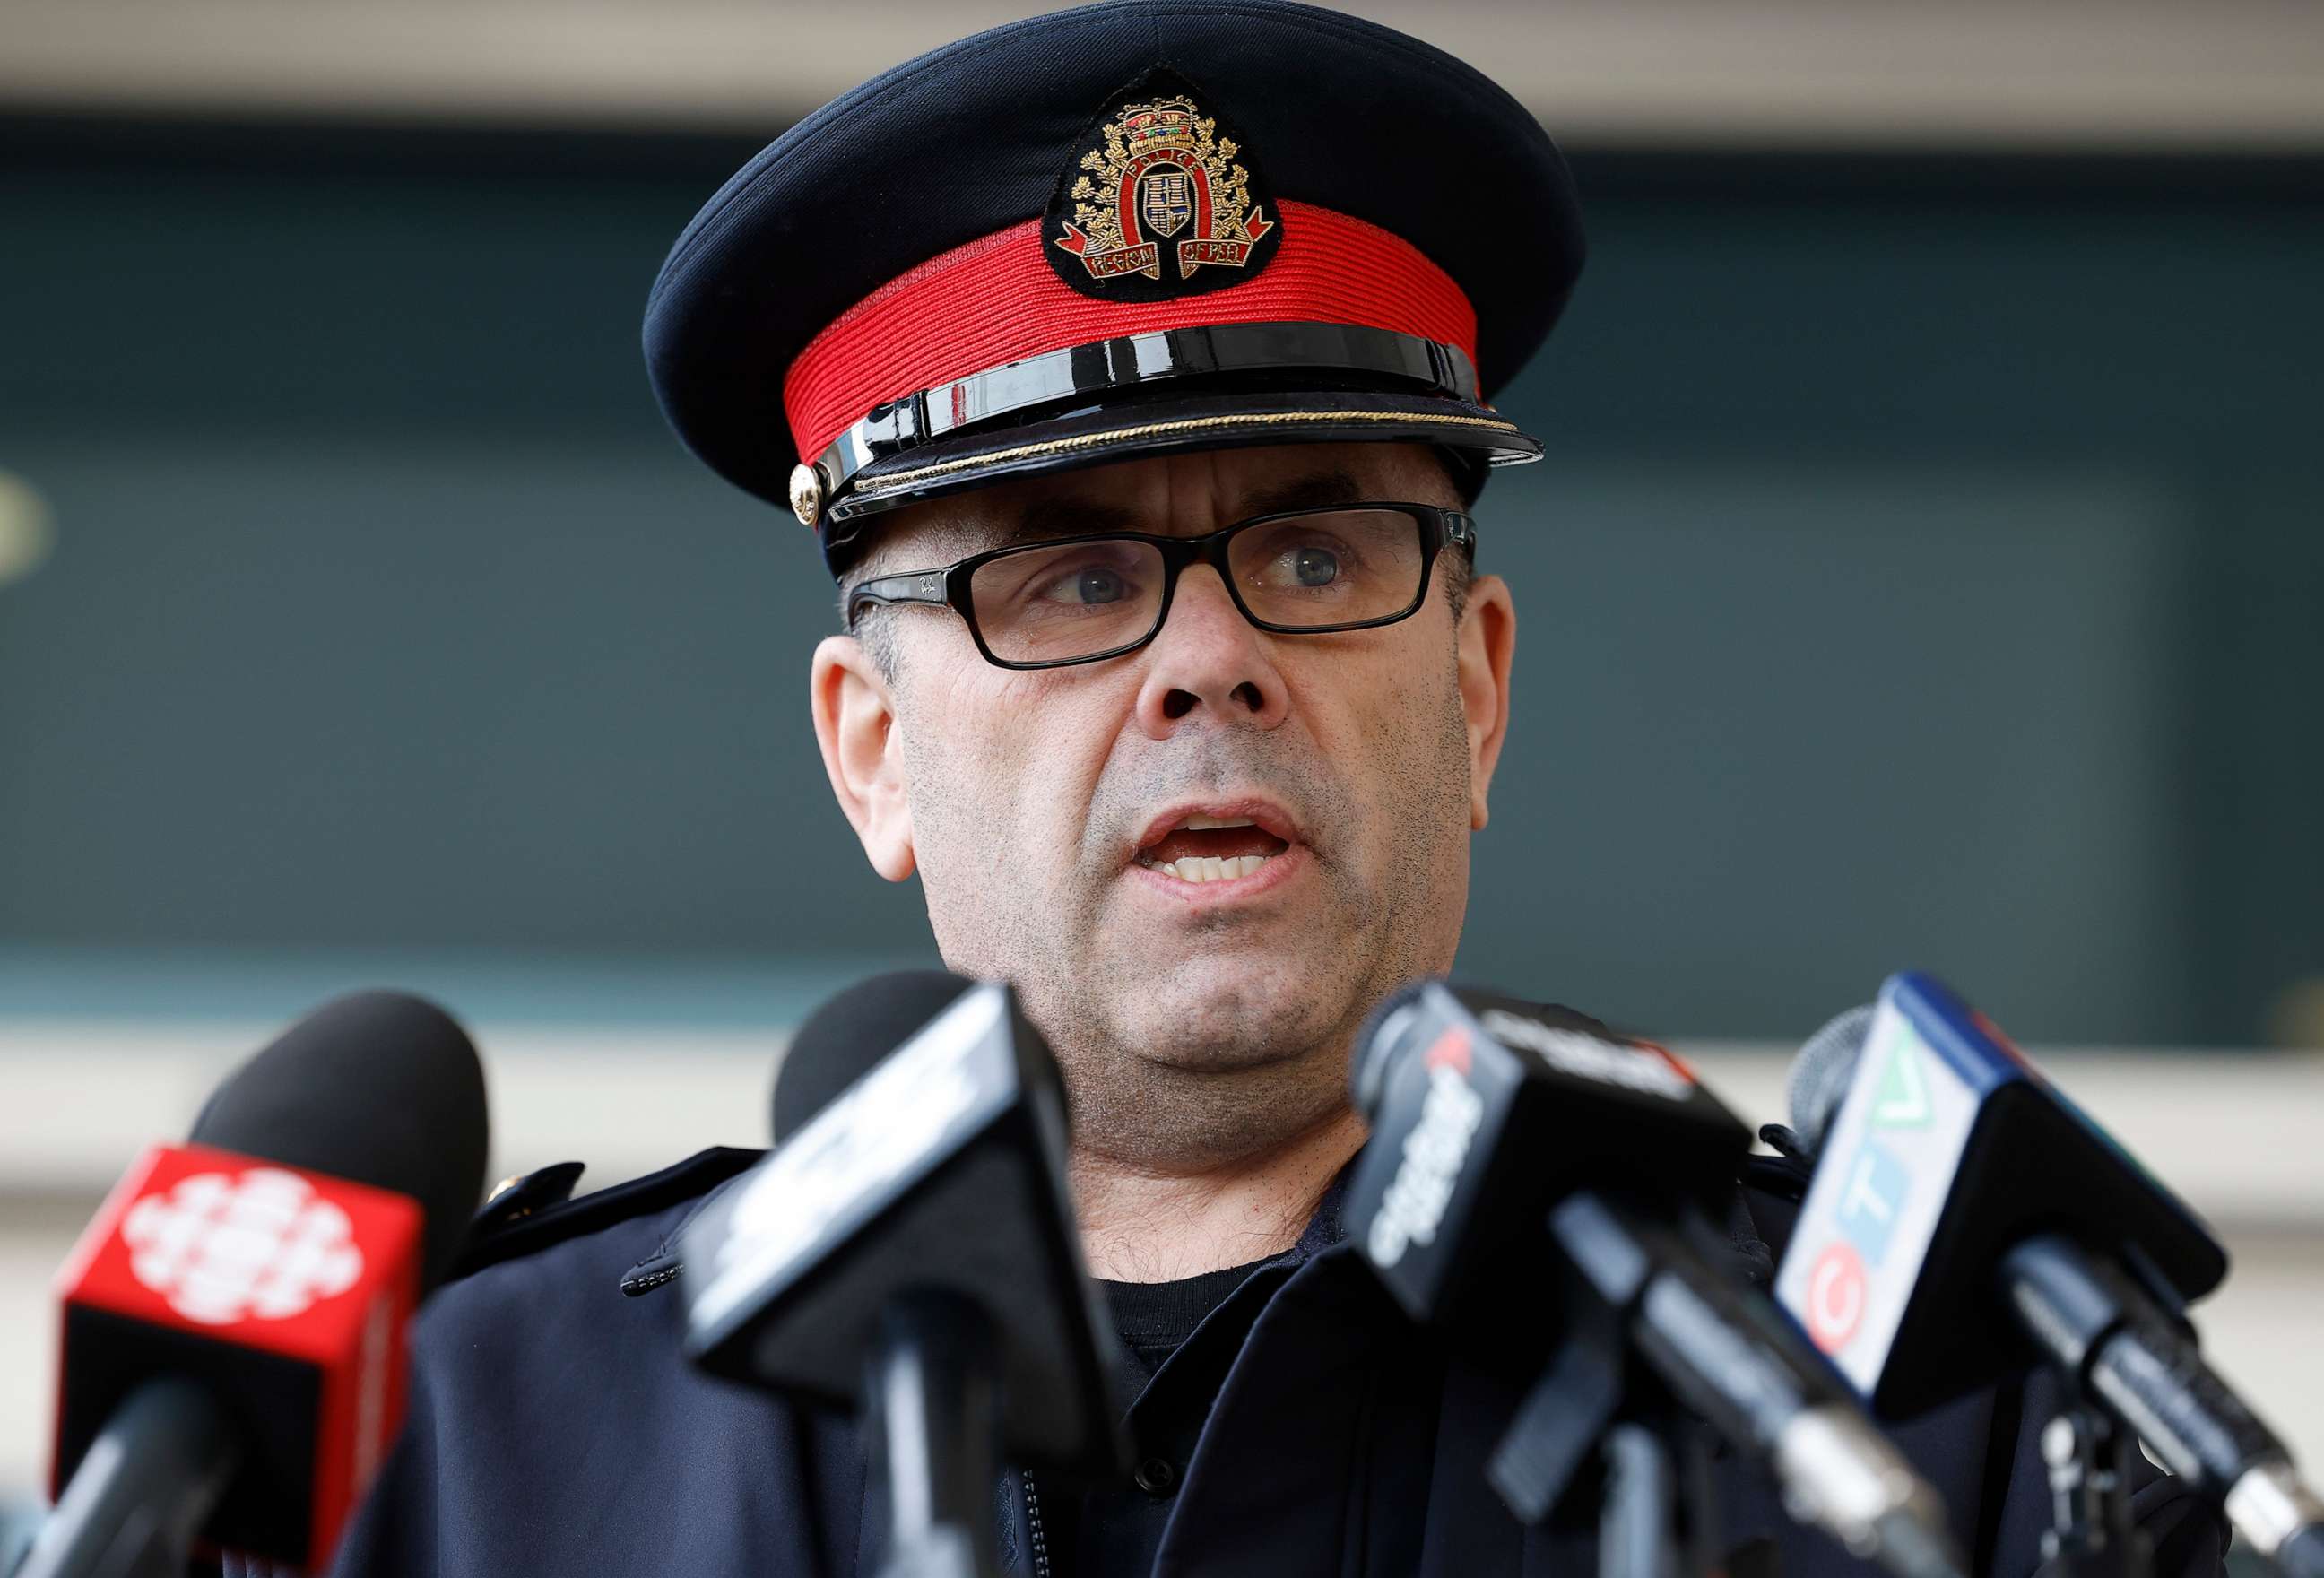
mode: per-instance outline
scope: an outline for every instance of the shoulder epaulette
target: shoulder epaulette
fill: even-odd
[[[575,1198],[571,1193],[585,1164],[566,1161],[509,1180],[497,1188],[475,1217],[445,1281],[453,1281],[498,1262],[530,1254],[632,1218],[645,1215],[704,1194],[753,1165],[765,1152],[747,1148],[714,1147],[659,1171]]]

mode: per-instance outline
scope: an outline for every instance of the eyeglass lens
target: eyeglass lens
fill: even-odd
[[[1352,509],[1304,514],[1253,523],[1229,540],[1228,556],[1234,592],[1250,615],[1265,623],[1296,629],[1327,629],[1406,613],[1418,596],[1425,554],[1421,521],[1394,510]],[[969,590],[977,624],[994,657],[1009,662],[1052,662],[1091,655],[1137,643],[1158,624],[1167,575],[1162,552],[1151,543],[1126,540],[1102,540],[1013,549],[976,568]]]

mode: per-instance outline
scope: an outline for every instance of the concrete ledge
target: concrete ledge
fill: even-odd
[[[767,1144],[774,1068],[788,1032],[733,1029],[556,1029],[472,1026],[484,1059],[493,1125],[494,1177],[569,1158],[589,1163],[586,1186],[599,1186],[655,1169],[713,1144]],[[280,1024],[205,1024],[180,1029],[142,1020],[111,1024],[60,1020],[0,1020],[0,1195],[87,1195],[93,1201],[147,1143],[183,1137],[206,1094],[234,1065],[280,1030]]]
[[[589,1163],[588,1186],[600,1186],[659,1167],[711,1144],[764,1145],[774,1070],[788,1028],[630,1026],[586,1030],[483,1020],[473,1027],[486,1062],[493,1121],[495,1177],[569,1158]],[[2063,1048],[2035,1055],[2057,1083],[2225,1232],[2324,1231],[2324,1147],[2313,1142],[2317,1121],[2324,1112],[2324,1055]],[[144,1144],[184,1134],[202,1098],[226,1070],[280,1027],[228,1020],[182,1027],[145,1020],[0,1018],[0,1196],[98,1195]],[[1791,1049],[1761,1044],[1700,1041],[1679,1046],[1707,1082],[1754,1124],[1784,1119],[1783,1088]]]

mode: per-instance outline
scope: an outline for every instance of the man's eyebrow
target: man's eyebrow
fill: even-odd
[[[1151,529],[1138,512],[1115,503],[1084,495],[1065,495],[1036,499],[1023,507],[1013,528],[993,546],[1015,546],[1024,543],[1096,532]]]
[[[1243,498],[1238,519],[1279,512],[1351,503],[1364,496],[1356,478],[1344,469],[1319,469],[1256,491]]]
[[[991,546],[1014,546],[1063,537],[1118,531],[1157,531],[1157,524],[1139,511],[1108,501],[1081,494],[1038,499],[1024,506],[1014,527]],[[1360,485],[1350,472],[1335,468],[1314,471],[1257,490],[1240,499],[1237,520],[1279,512],[1351,502],[1360,496]]]

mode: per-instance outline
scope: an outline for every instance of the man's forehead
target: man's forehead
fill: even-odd
[[[960,557],[991,547],[1094,531],[1136,531],[1166,535],[1196,535],[1254,515],[1366,499],[1458,503],[1446,469],[1424,445],[1401,443],[1334,443],[1239,448],[1154,457],[1081,471],[1018,480],[924,503],[902,512],[881,532],[887,544],[905,546],[916,558],[938,550]]]

